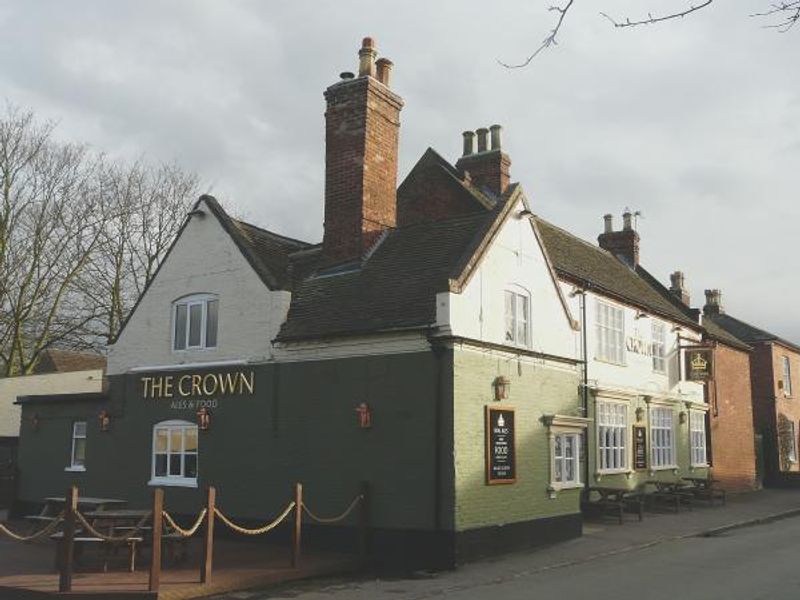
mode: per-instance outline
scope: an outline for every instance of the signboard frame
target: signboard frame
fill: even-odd
[[[485,459],[486,485],[509,485],[517,482],[516,443],[516,417],[515,408],[507,406],[499,406],[485,405]],[[494,476],[495,468],[497,463],[494,459],[494,447],[499,441],[492,428],[493,416],[500,413],[512,416],[509,434],[501,436],[505,438],[511,436],[510,445],[507,439],[502,440],[509,446],[509,452],[511,471],[511,477],[505,477],[499,478]]]
[[[632,455],[634,470],[639,471],[643,471],[648,469],[647,427],[644,425],[633,425],[633,453]],[[640,433],[640,437],[637,437],[637,433]]]
[[[714,379],[714,348],[707,346],[684,346],[681,348],[684,352],[684,365],[685,381],[697,383],[705,383]],[[707,369],[699,374],[692,368],[693,355],[702,355],[702,359],[706,361]]]

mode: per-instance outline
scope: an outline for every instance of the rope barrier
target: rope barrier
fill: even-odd
[[[111,536],[103,533],[97,530],[79,511],[75,511],[76,518],[86,530],[91,535],[107,542],[118,543],[129,541],[137,536],[143,528],[145,523],[151,518],[152,513],[145,514],[132,531],[122,536]]]
[[[61,513],[50,523],[40,530],[32,535],[26,536],[21,535],[14,532],[9,529],[4,525],[0,523],[0,533],[4,534],[13,540],[25,543],[34,541],[38,539],[46,536],[54,532],[63,520],[63,513]]]
[[[303,501],[302,507],[305,513],[314,521],[325,524],[328,523],[335,523],[344,520],[363,499],[363,495],[358,495],[351,503],[343,513],[335,517],[324,518],[318,516],[311,511]]]
[[[295,508],[296,504],[293,500],[287,507],[274,521],[259,528],[253,529],[248,529],[235,524],[222,513],[219,509],[215,507],[215,513],[225,525],[234,531],[241,534],[254,536],[266,533],[278,526],[291,512]]]
[[[163,511],[162,514],[168,525],[177,533],[181,536],[187,538],[193,536],[201,526],[207,514],[207,508],[203,508],[194,524],[190,528],[186,529],[181,528],[174,520],[167,511]]]

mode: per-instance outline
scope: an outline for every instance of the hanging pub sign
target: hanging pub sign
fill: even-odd
[[[506,408],[486,406],[485,412],[486,426],[486,477],[488,485],[516,483],[515,445],[515,414],[513,408]]]
[[[712,349],[705,347],[690,347],[685,349],[686,375],[686,381],[703,382],[710,380],[713,375]]]
[[[633,452],[634,470],[647,470],[647,442],[646,427],[634,425],[633,428]]]

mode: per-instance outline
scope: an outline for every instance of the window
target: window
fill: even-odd
[[[622,308],[598,301],[596,307],[597,359],[620,364],[624,364],[625,359],[624,350],[624,313]]]
[[[705,413],[698,411],[690,411],[690,432],[691,454],[691,466],[707,466],[706,433]]]
[[[651,411],[652,466],[655,468],[675,467],[674,431],[673,428],[673,410],[669,407],[655,407]]]
[[[792,396],[791,368],[789,356],[783,356],[783,390],[784,396]]]
[[[505,341],[515,345],[524,346],[529,346],[529,299],[527,295],[511,291],[505,291],[505,314],[506,324]]]
[[[169,421],[157,424],[154,428],[153,439],[152,474],[151,484],[196,487],[198,471],[198,429],[196,425],[185,421]]]
[[[71,454],[69,470],[85,470],[86,441],[87,425],[86,421],[77,421],[73,423],[72,432]]]
[[[576,433],[562,433],[554,436],[554,469],[553,480],[555,484],[561,484],[560,487],[576,486],[580,484],[579,466],[580,446],[580,434]]]
[[[652,328],[652,352],[653,370],[660,373],[666,373],[665,347],[666,345],[665,328],[664,323],[653,321]]]
[[[788,432],[787,437],[789,438],[788,449],[788,453],[787,457],[789,461],[793,463],[797,462],[797,439],[794,421],[788,421]]]
[[[216,348],[217,344],[218,314],[218,301],[215,297],[206,295],[197,295],[182,299],[175,303],[173,313],[174,317],[173,346],[174,350]]]
[[[627,412],[628,408],[626,404],[617,402],[598,401],[597,406],[598,440],[599,472],[627,470]]]

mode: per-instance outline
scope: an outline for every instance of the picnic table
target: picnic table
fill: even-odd
[[[715,499],[720,499],[723,506],[726,502],[726,494],[725,490],[715,486],[719,482],[711,477],[682,477],[686,481],[691,485],[686,489],[694,494],[695,498],[709,501],[712,507]]]
[[[41,522],[49,523],[57,519],[59,515],[66,505],[66,497],[46,497],[41,510],[38,514],[24,516],[25,519],[34,523]],[[124,506],[128,501],[108,498],[83,497],[79,497],[78,502],[78,506],[79,510],[99,511],[108,509],[114,507]]]
[[[673,504],[676,514],[680,509],[680,505],[685,504],[691,511],[692,503],[693,493],[687,489],[691,485],[687,482],[682,480],[648,480],[646,483],[655,487],[657,491],[648,493],[646,497],[656,500],[662,500],[669,504]]]
[[[634,508],[638,515],[639,522],[643,520],[643,511],[644,507],[642,491],[625,488],[602,486],[591,486],[587,488],[587,495],[582,508],[590,510],[597,508],[602,512],[611,512],[617,515],[620,524],[623,524],[624,511],[628,508]],[[599,499],[595,500],[590,499],[593,492],[599,494]]]

